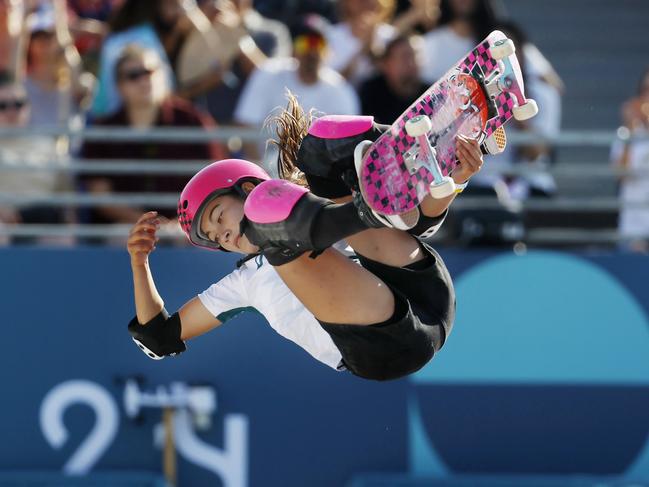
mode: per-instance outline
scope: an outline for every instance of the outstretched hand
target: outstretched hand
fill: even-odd
[[[156,211],[150,211],[142,215],[131,229],[127,242],[127,249],[130,255],[132,265],[142,265],[146,264],[150,253],[155,249],[155,245],[159,238],[156,234],[161,224],[161,219]]]
[[[484,161],[482,152],[477,140],[459,134],[456,138],[456,155],[459,163],[453,171],[451,175],[456,183],[463,183],[478,172],[482,167]]]

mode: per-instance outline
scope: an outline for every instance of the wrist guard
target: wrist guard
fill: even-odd
[[[433,236],[439,229],[443,223],[448,213],[448,208],[442,214],[436,217],[431,217],[421,214],[419,221],[415,227],[412,228],[407,232],[416,237],[424,240]]]

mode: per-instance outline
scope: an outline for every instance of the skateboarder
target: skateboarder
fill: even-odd
[[[395,379],[414,372],[424,366],[443,345],[452,328],[455,314],[455,296],[451,279],[440,255],[416,236],[417,232],[432,233],[441,225],[452,199],[423,201],[418,224],[407,232],[390,227],[390,223],[365,214],[361,198],[338,204],[317,194],[348,199],[354,187],[353,177],[335,157],[325,157],[325,162],[347,173],[346,195],[327,192],[334,187],[343,192],[338,179],[304,173],[314,192],[285,180],[273,180],[255,164],[240,160],[227,160],[213,163],[195,175],[182,192],[178,208],[180,225],[194,245],[247,254],[239,268],[188,302],[172,315],[166,311],[149,269],[148,255],[155,247],[158,218],[154,211],[144,214],[132,229],[127,246],[131,256],[137,316],[129,323],[129,330],[139,347],[153,359],[185,351],[185,340],[206,332],[243,310],[253,308],[262,313],[277,332],[301,346],[315,358],[336,369],[347,370],[360,377],[377,380]],[[482,166],[482,155],[477,142],[461,139],[457,143],[461,170],[457,172],[457,183],[463,183]],[[331,246],[345,238],[358,256],[358,264]],[[348,159],[350,154],[336,149],[349,146],[350,140],[340,139],[332,153]],[[288,151],[282,154],[284,173],[289,169]],[[300,130],[307,117],[297,117],[295,129]],[[283,137],[287,146],[300,140]],[[289,109],[299,114],[299,107],[294,103]]]

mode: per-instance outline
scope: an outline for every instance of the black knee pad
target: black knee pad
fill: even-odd
[[[373,123],[372,128],[359,134],[348,137],[328,139],[315,136],[311,134],[307,134],[301,143],[298,153],[296,163],[297,167],[308,176],[311,175],[336,181],[340,181],[342,173],[355,167],[353,156],[355,147],[363,140],[375,141],[389,126]]]
[[[133,340],[142,351],[150,358],[156,360],[162,359],[166,356],[172,356],[180,354],[186,350],[186,344],[180,339],[181,333],[181,324],[179,316],[177,312],[170,316],[164,307],[163,310],[146,324],[140,324],[135,316],[128,325],[128,330]]]
[[[348,196],[351,194],[350,188],[344,181],[341,176],[336,179],[318,176],[312,175],[314,174],[305,173],[305,178],[311,192],[316,195],[322,197],[332,199]]]

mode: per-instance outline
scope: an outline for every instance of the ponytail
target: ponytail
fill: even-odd
[[[281,178],[302,186],[307,187],[305,176],[297,167],[295,163],[300,146],[302,141],[307,134],[314,117],[313,110],[305,113],[294,94],[287,90],[286,96],[288,100],[287,107],[278,115],[269,117],[265,122],[265,126],[272,126],[277,137],[269,139],[269,143],[275,145],[279,150],[278,165],[278,173]]]

